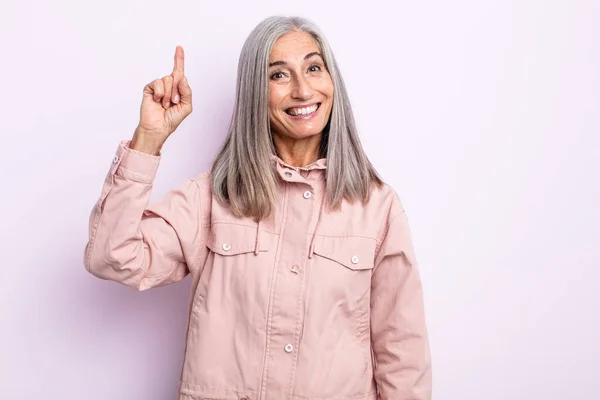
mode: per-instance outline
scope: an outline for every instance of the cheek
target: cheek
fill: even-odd
[[[329,79],[323,82],[323,84],[321,93],[325,96],[327,97],[328,103],[328,109],[331,110],[334,97],[334,89],[332,81]]]
[[[333,96],[334,90],[333,83],[330,77],[328,75],[325,79],[325,76],[319,83],[319,90],[323,95],[327,97],[329,101],[333,101]]]
[[[281,104],[282,101],[285,96],[281,89],[274,85],[269,86],[269,106],[272,110],[276,110],[280,108]]]
[[[334,89],[333,83],[331,79],[328,80],[327,88],[327,92],[331,100],[333,99]]]

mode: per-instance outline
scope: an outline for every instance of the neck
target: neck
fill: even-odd
[[[273,132],[273,140],[279,156],[285,163],[295,167],[303,167],[311,164],[315,162],[319,159],[319,151],[322,134],[315,135],[304,139],[298,139],[287,137],[283,137]]]

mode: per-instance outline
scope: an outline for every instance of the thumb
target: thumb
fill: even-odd
[[[178,85],[178,89],[181,96],[181,98],[180,103],[189,106],[191,106],[192,102],[192,92],[191,87],[190,87],[186,76],[185,76],[179,81]]]
[[[143,99],[146,100],[153,100],[154,96],[154,91],[151,87],[151,83],[145,86],[143,90]]]

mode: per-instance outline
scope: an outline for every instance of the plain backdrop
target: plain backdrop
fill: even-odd
[[[256,24],[269,15],[300,15],[316,21],[330,41],[348,87],[364,147],[378,170],[402,197],[409,216],[422,273],[433,361],[435,400],[533,400],[598,399],[600,395],[600,3],[594,0],[544,1],[538,0],[322,1],[318,2],[234,1],[20,1],[1,0],[0,9],[1,222],[0,337],[0,398],[8,400],[157,400],[174,399],[182,361],[190,280],[142,293],[92,276],[83,267],[83,253],[88,233],[88,218],[120,140],[130,138],[137,124],[143,85],[171,72],[176,44],[186,50],[186,71],[194,92],[195,110],[165,145],[152,199],[207,168],[225,134],[232,109],[238,56],[244,40]]]

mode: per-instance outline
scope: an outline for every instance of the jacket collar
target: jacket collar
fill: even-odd
[[[314,162],[306,166],[298,167],[290,165],[284,162],[278,155],[272,154],[271,157],[272,161],[277,164],[278,169],[291,169],[297,171],[297,172],[301,170],[306,171],[314,170],[316,169],[325,170],[327,166],[327,158],[321,158]]]

